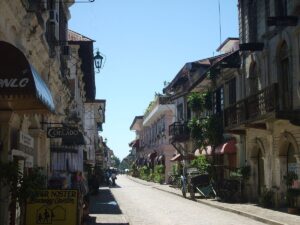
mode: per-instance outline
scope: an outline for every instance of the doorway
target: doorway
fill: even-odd
[[[257,160],[257,191],[258,196],[262,196],[261,195],[263,191],[264,186],[265,188],[265,178],[264,165],[264,161],[262,156],[262,152],[260,148],[258,151],[258,152],[256,160]]]

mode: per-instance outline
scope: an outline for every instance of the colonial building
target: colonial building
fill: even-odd
[[[210,80],[205,80],[206,73],[210,66],[222,58],[224,56],[217,56],[213,57],[200,60],[194,62],[186,63],[183,67],[177,74],[174,78],[163,90],[167,95],[169,95],[175,106],[175,119],[174,123],[169,126],[170,140],[171,144],[175,147],[180,155],[173,159],[174,160],[183,159],[185,164],[186,164],[194,157],[192,156],[198,147],[194,140],[191,138],[190,131],[188,124],[193,117],[195,113],[188,105],[188,97],[192,91],[197,92],[203,92],[208,90],[211,84]],[[196,86],[201,80],[201,88]]]
[[[280,204],[284,202],[286,187],[284,177],[288,171],[294,170],[300,176],[299,123],[299,109],[300,105],[299,96],[299,26],[298,18],[300,13],[299,9],[300,5],[299,1],[294,0],[288,1],[281,0],[261,1],[240,0],[238,4],[239,10],[240,46],[242,64],[240,73],[236,78],[236,102],[224,109],[225,128],[228,132],[239,134],[245,150],[245,159],[247,164],[251,166],[251,176],[248,188],[248,192],[252,199],[257,199],[262,193],[265,188],[272,189],[275,193],[276,202]]]
[[[170,160],[176,152],[176,149],[169,142],[170,138],[168,130],[169,125],[174,122],[174,114],[175,110],[174,106],[170,101],[169,97],[162,95],[158,94],[155,98],[149,105],[146,111],[144,116],[136,117],[133,122],[130,129],[136,131],[137,136],[132,145],[136,157],[135,163],[140,166],[147,165],[153,170],[155,165],[164,165],[165,171],[164,177],[164,181],[167,182],[168,178],[171,173],[172,169],[172,163]],[[138,146],[133,146],[138,144]]]
[[[84,158],[86,165],[92,166],[90,167],[95,168],[96,164],[96,152],[100,152],[101,149],[99,145],[100,141],[99,132],[103,131],[102,126],[102,125],[105,121],[105,109],[106,101],[104,100],[96,99],[95,101],[91,102],[87,102],[83,105],[85,105],[85,125],[84,129],[86,138],[86,155]]]
[[[105,110],[105,104],[95,102],[95,90],[93,46],[93,40],[82,40],[78,42],[70,38],[71,30],[68,34],[68,21],[70,17],[69,7],[73,4],[74,0],[68,1],[53,0],[45,1],[12,1],[0,1],[0,48],[1,52],[0,73],[0,162],[18,161],[22,172],[26,175],[32,167],[39,167],[47,177],[60,173],[83,171],[83,163],[84,155],[90,155],[92,160],[95,149],[86,148],[87,139],[84,135],[89,128],[85,126],[85,103],[90,104],[87,108],[94,108],[90,105],[97,105],[94,109],[93,129],[103,122],[104,110],[101,115],[97,110],[101,105]],[[6,189],[1,188],[0,199],[0,224],[21,224],[21,218],[20,211],[17,204],[9,206],[11,198]],[[60,136],[62,129],[67,129],[69,134],[74,133],[73,137]]]
[[[195,151],[195,155],[204,155],[212,160],[218,175],[217,180],[221,183],[224,178],[229,178],[230,172],[234,171],[239,167],[245,165],[245,159],[244,150],[241,146],[239,136],[231,133],[226,133],[223,128],[224,120],[224,109],[236,101],[236,77],[239,73],[240,64],[239,45],[239,38],[227,38],[219,47],[217,50],[221,53],[211,64],[209,68],[202,74],[189,89],[191,93],[196,93],[205,94],[209,103],[207,108],[200,114],[200,119],[209,119],[218,118],[211,126],[206,128],[206,132],[213,132],[215,137],[216,141],[211,141],[207,140],[205,145]],[[195,116],[195,112],[192,112],[192,117]]]
[[[48,4],[42,4],[38,1],[14,1],[1,1],[0,6],[0,47],[1,51],[0,76],[1,81],[0,108],[1,144],[0,159],[3,163],[9,160],[18,160],[25,167],[21,167],[26,174],[27,168],[35,166],[42,168],[45,174],[50,173],[50,143],[46,131],[47,128],[46,123],[60,122],[64,120],[65,116],[64,109],[67,104],[68,96],[67,88],[65,82],[63,82],[66,77],[63,64],[60,58],[61,48],[60,41],[67,41],[66,37],[67,29],[67,22],[70,17],[69,8],[73,1],[66,3],[58,1],[49,1]],[[20,219],[17,211],[11,210],[11,215],[8,215],[8,209],[9,199],[5,190],[1,189],[0,220],[0,224],[7,224],[14,220],[18,223]],[[59,20],[51,17],[49,10],[53,10],[60,15]]]
[[[131,147],[131,153],[135,158],[136,162],[143,157],[143,148],[141,148],[141,139],[143,128],[143,116],[136,116],[133,121],[130,127],[130,130],[135,131],[135,139],[131,142],[129,143],[129,147]]]

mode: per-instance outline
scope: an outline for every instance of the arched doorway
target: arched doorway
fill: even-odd
[[[256,156],[257,164],[257,193],[259,197],[262,193],[263,189],[265,185],[265,177],[264,166],[264,162],[262,153],[261,149],[258,149],[257,158]]]
[[[286,183],[285,177],[287,173],[293,171],[300,177],[300,157],[299,159],[300,154],[299,147],[296,139],[292,133],[286,131],[281,134],[279,143],[278,154],[278,160],[279,164],[278,165],[280,173],[279,175],[277,184],[280,189],[281,193],[285,193],[287,188]],[[286,202],[283,196],[280,200],[280,203],[283,204]],[[299,181],[294,184],[298,183],[297,187],[299,185]]]
[[[289,143],[287,151],[287,158],[286,156],[287,164],[287,170],[285,171],[289,172],[293,171],[297,173],[297,160],[295,156],[295,152],[296,154],[294,147],[291,143]]]

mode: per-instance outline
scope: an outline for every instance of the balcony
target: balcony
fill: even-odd
[[[157,96],[154,101],[150,103],[144,115],[143,126],[149,126],[159,119],[162,115],[165,115],[167,111],[173,111],[174,114],[175,110],[175,105],[170,102],[170,98],[169,97],[161,96]]]
[[[187,122],[175,122],[169,126],[169,134],[171,138],[170,141],[173,142],[182,142],[187,141],[190,137],[190,131],[187,125]]]
[[[224,109],[224,125],[225,129],[229,129],[248,123],[264,119],[272,113],[279,113],[278,109],[279,107],[279,102],[277,94],[278,94],[278,84],[273,84],[268,87],[260,91],[256,94],[250,96]]]

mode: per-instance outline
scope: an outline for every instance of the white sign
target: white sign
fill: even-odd
[[[26,87],[29,82],[29,78],[24,78],[20,79],[16,78],[7,78],[3,79],[0,79],[0,88],[13,88],[22,87],[20,88]]]
[[[19,138],[20,144],[21,144],[25,146],[30,148],[34,148],[34,137],[33,139],[30,135],[23,133],[21,130],[20,133],[20,140]]]
[[[79,130],[77,128],[67,127],[53,127],[51,128],[47,128],[47,137],[50,138],[54,138],[71,137],[75,137],[79,135]]]

